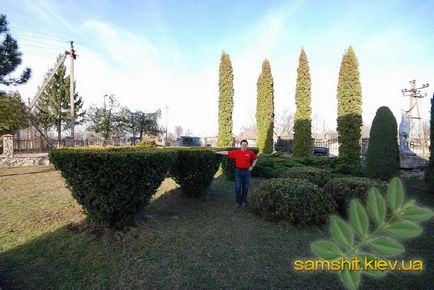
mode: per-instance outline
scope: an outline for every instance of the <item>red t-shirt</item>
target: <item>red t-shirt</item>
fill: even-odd
[[[244,151],[240,149],[236,150],[232,150],[228,152],[228,157],[231,159],[235,159],[235,164],[236,168],[248,169],[251,165],[252,160],[256,160],[256,156],[253,151],[249,150]]]

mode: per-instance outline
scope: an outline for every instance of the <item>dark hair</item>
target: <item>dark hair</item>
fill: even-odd
[[[244,142],[248,144],[248,141],[246,139],[242,139],[244,140],[241,140],[240,145]]]

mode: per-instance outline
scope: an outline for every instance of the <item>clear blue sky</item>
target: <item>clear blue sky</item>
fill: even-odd
[[[24,65],[32,67],[34,74],[30,83],[19,89],[25,98],[33,96],[45,73],[53,63],[57,54],[68,47],[67,40],[74,40],[79,57],[76,62],[77,88],[88,106],[94,103],[101,103],[103,94],[114,93],[121,103],[131,108],[149,111],[169,105],[169,130],[178,125],[196,134],[215,135],[217,127],[218,64],[222,49],[231,55],[235,76],[235,105],[234,128],[236,133],[254,119],[256,96],[256,82],[264,57],[270,58],[275,84],[275,105],[278,116],[284,110],[295,111],[294,95],[298,57],[301,47],[305,47],[311,68],[312,82],[313,113],[331,129],[335,127],[336,111],[336,89],[340,61],[345,49],[351,45],[359,58],[363,95],[364,123],[370,123],[378,106],[385,105],[391,107],[399,122],[399,108],[406,104],[400,96],[400,89],[408,86],[408,81],[415,78],[421,83],[431,83],[428,94],[432,95],[434,84],[434,21],[432,16],[434,1],[103,1],[23,1],[3,0],[1,12],[7,15],[12,35],[17,38],[24,57]],[[423,117],[428,118],[428,97],[422,103]]]

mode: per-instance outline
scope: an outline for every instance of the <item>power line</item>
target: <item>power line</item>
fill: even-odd
[[[21,47],[39,48],[41,49],[48,50],[61,50],[65,51],[65,49],[60,47],[41,46],[28,44],[20,44]]]
[[[54,40],[55,41],[66,42],[64,41],[70,42],[65,39],[59,38],[59,37],[44,33],[41,33],[33,31],[23,28],[20,27],[15,25],[11,25],[11,27],[15,27],[13,28],[24,32],[30,33],[33,35],[31,36],[38,35],[39,35],[45,38],[50,38]],[[18,32],[18,34],[21,34],[21,32]],[[28,35],[24,35],[22,36],[26,36]],[[15,32],[14,34],[16,34]]]

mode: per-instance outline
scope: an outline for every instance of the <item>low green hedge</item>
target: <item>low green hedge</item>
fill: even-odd
[[[333,178],[334,178],[334,175],[328,171],[323,169],[312,167],[294,167],[289,169],[280,176],[282,177],[306,180],[321,187],[322,187]]]
[[[289,168],[298,167],[302,167],[302,164],[287,156],[283,155],[279,153],[269,154],[260,156],[253,171],[252,172],[252,176],[256,177],[269,178],[274,178],[281,177]]]
[[[229,159],[226,155],[225,157],[221,159],[221,163],[222,171],[226,178],[230,180],[234,180],[235,168],[235,160],[233,159]],[[228,151],[241,149],[237,147],[216,147],[218,148],[213,148],[214,151]],[[255,154],[256,156],[260,150],[256,147],[250,147],[252,148],[248,148],[248,150],[252,150]]]
[[[343,176],[351,176],[362,177],[364,176],[361,168],[357,168],[352,165],[346,158],[340,157],[311,156],[313,157],[304,157],[292,158],[294,162],[300,163],[305,166],[318,168],[326,170],[336,175]]]
[[[334,211],[335,203],[331,195],[319,187],[307,181],[299,179],[279,178],[266,180],[258,185],[250,194],[250,208],[252,212],[266,219],[275,221],[280,220],[286,220],[295,224],[321,224],[326,222],[330,213]]]
[[[60,170],[73,196],[82,207],[91,220],[98,224],[110,227],[121,228],[132,223],[136,213],[145,206],[165,178],[168,170],[175,160],[177,155],[175,150],[142,149],[127,147],[103,147],[105,148],[69,149],[54,149],[49,152],[49,159],[56,169]]]
[[[176,161],[170,169],[169,174],[181,187],[182,192],[189,197],[205,195],[206,190],[210,185],[220,165],[221,155],[216,154],[213,150],[192,148],[178,147],[178,157]]]
[[[324,190],[331,194],[336,202],[338,211],[343,217],[347,216],[348,211],[349,203],[353,198],[357,198],[365,205],[366,205],[368,194],[369,189],[372,187],[376,187],[381,193],[386,194],[387,190],[387,183],[382,181],[367,178],[359,177],[342,177],[340,178],[336,178],[331,180],[324,186]]]

